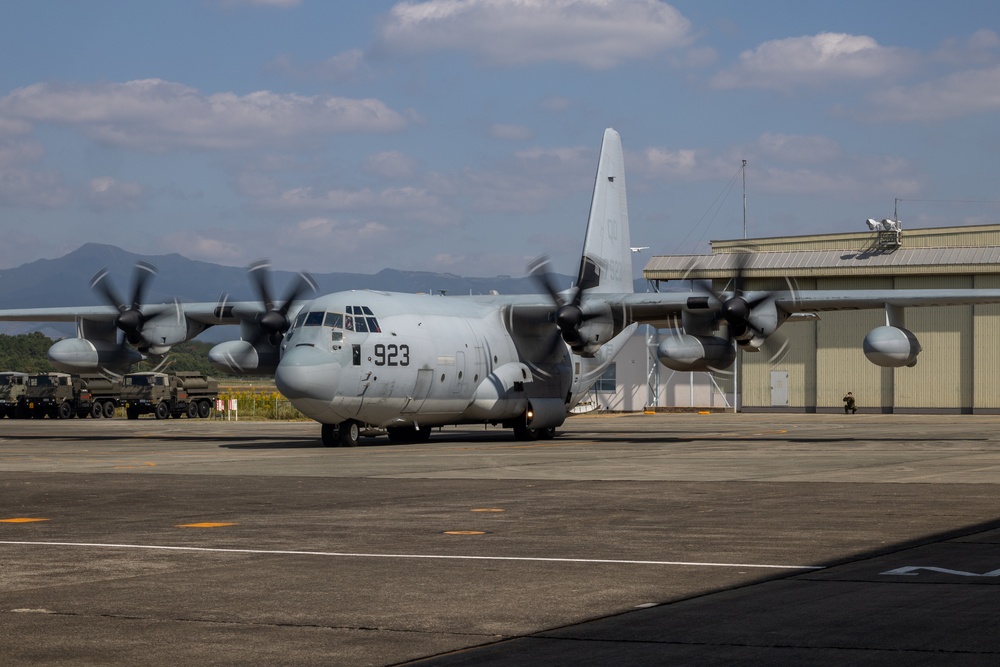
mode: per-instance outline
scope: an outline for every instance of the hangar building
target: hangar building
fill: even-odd
[[[721,406],[748,411],[842,411],[844,393],[852,390],[862,411],[890,413],[917,412],[1000,413],[1000,305],[906,308],[904,325],[916,335],[923,348],[914,367],[881,368],[866,360],[861,343],[869,330],[887,323],[884,309],[820,313],[818,318],[786,322],[780,329],[791,343],[787,355],[772,364],[765,353],[740,352],[730,374],[674,373],[659,365],[653,353],[660,331],[639,335],[616,361],[617,395],[605,397],[603,406],[628,410],[651,406]],[[644,277],[661,289],[690,289],[690,280],[711,280],[716,292],[731,288],[735,252],[753,251],[743,263],[744,290],[845,290],[925,288],[932,289],[1000,288],[1000,225],[974,226],[713,241],[709,256],[653,256],[644,269]]]

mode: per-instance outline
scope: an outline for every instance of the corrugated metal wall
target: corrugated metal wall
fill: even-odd
[[[972,310],[974,314],[973,325],[973,380],[974,410],[1000,410],[1000,304],[973,306]],[[975,276],[974,288],[1000,288],[1000,275]]]

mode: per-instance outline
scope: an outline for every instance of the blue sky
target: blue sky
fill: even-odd
[[[279,269],[376,272],[384,268],[443,271],[472,276],[521,275],[529,258],[548,252],[559,272],[575,273],[603,128],[616,127],[625,147],[632,243],[651,248],[634,259],[637,276],[649,254],[708,253],[710,240],[742,237],[741,160],[746,159],[749,237],[864,230],[864,219],[891,216],[897,197],[903,228],[1000,223],[997,167],[1000,146],[1000,4],[987,0],[794,2],[611,0],[460,0],[337,2],[310,0],[41,1],[0,5],[0,268],[63,255],[85,242],[108,242],[140,254],[170,253],[235,266],[268,256]]]

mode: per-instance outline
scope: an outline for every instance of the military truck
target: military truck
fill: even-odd
[[[17,372],[0,372],[0,418],[6,417],[13,418],[27,418],[27,411],[24,399],[26,374]]]
[[[174,374],[159,372],[140,372],[124,375],[122,382],[122,397],[128,419],[137,419],[141,415],[153,413],[157,419],[178,418],[185,414],[190,418],[208,418],[218,394],[218,383],[216,379],[197,372],[178,372]]]
[[[119,381],[110,379],[102,375],[74,375],[53,372],[27,376],[24,398],[27,410],[31,417],[39,419],[47,416],[51,418],[94,417],[112,418],[119,403],[121,388]]]

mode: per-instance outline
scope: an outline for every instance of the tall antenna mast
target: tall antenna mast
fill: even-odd
[[[746,183],[746,168],[747,160],[743,158],[742,163],[743,198],[743,236],[745,241],[747,238],[747,206]]]

